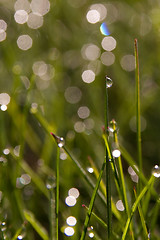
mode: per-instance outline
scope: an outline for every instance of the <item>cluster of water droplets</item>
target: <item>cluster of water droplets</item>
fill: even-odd
[[[91,226],[87,228],[88,235],[90,238],[94,238],[95,234],[94,233],[93,226]]]
[[[0,223],[0,231],[3,238],[4,239],[8,239],[8,235],[7,237],[8,233],[7,235],[7,228],[6,223],[7,222],[3,221],[1,222]]]

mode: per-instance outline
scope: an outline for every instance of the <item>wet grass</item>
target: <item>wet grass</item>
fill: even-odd
[[[158,186],[160,171],[158,166],[154,168],[153,173],[150,167],[148,175],[143,169],[145,162],[142,152],[141,119],[141,98],[138,47],[136,38],[134,44],[135,60],[135,90],[130,89],[136,93],[134,104],[135,108],[137,134],[134,138],[132,152],[127,149],[127,137],[123,138],[123,130],[119,132],[119,119],[115,120],[109,117],[114,113],[109,109],[116,108],[110,100],[115,94],[111,91],[116,85],[116,80],[112,85],[110,77],[104,77],[94,85],[82,87],[84,92],[90,93],[84,96],[91,105],[91,110],[94,114],[94,120],[95,124],[92,130],[88,129],[82,133],[75,133],[73,125],[73,119],[70,108],[69,103],[66,104],[62,92],[63,84],[56,80],[50,93],[43,91],[36,92],[36,77],[32,73],[29,80],[30,84],[28,88],[24,90],[19,74],[14,74],[14,81],[11,92],[11,101],[6,112],[0,112],[1,142],[0,173],[0,240],[31,239],[58,240],[73,239],[87,240],[91,238],[100,240],[111,239],[160,239],[159,222],[159,212],[160,206]],[[74,186],[80,193],[75,206],[69,207],[65,202],[68,190]],[[66,222],[66,218],[71,215],[75,216],[77,222],[75,226],[70,226]],[[69,86],[71,81],[68,76],[60,76],[67,80],[63,83]],[[129,118],[130,111],[125,104],[120,109],[124,106],[128,111],[123,118]],[[128,167],[132,167],[132,174],[127,173]],[[118,151],[120,155],[114,156],[114,150]],[[64,232],[69,226],[71,233]],[[92,169],[93,173],[87,171],[88,166]],[[97,100],[95,96],[96,92],[100,92]],[[121,205],[117,206],[118,200],[121,200]],[[114,98],[114,105],[119,105]],[[130,176],[136,177],[132,182]],[[61,154],[66,157],[62,160]],[[70,74],[74,73],[70,69]],[[60,91],[55,90],[59,87]],[[87,87],[91,89],[88,92]],[[57,99],[53,105],[55,98]]]

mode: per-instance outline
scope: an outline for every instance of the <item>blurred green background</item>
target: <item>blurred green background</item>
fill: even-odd
[[[105,75],[113,79],[113,85],[109,90],[109,120],[115,119],[118,125],[120,143],[126,147],[136,162],[137,154],[135,123],[135,87],[134,38],[138,39],[140,69],[142,128],[143,167],[145,175],[149,177],[151,173],[151,169],[155,164],[159,164],[160,154],[160,139],[159,135],[160,129],[160,66],[160,2],[155,0],[127,1],[110,1],[68,0],[50,1],[0,0],[0,102],[1,106],[0,115],[0,149],[1,163],[0,168],[1,204],[4,208],[0,210],[1,220],[6,218],[10,229],[8,234],[12,234],[21,224],[19,213],[14,205],[16,201],[12,195],[17,187],[26,208],[33,212],[42,224],[49,230],[48,209],[48,201],[36,188],[32,182],[24,186],[17,186],[16,182],[23,172],[5,150],[12,149],[16,152],[19,146],[24,146],[23,156],[21,156],[45,183],[49,175],[55,174],[56,145],[45,131],[35,116],[29,109],[37,109],[38,113],[47,121],[54,133],[65,138],[66,145],[86,169],[90,166],[88,155],[92,158],[99,170],[104,158],[104,147],[101,128],[104,124],[105,88]],[[91,189],[84,182],[74,163],[62,152],[60,164],[60,227],[62,228],[66,225],[65,220],[69,215],[73,215],[78,219],[72,239],[78,239],[83,224],[85,213],[80,207],[84,203],[88,206]],[[68,191],[72,187],[79,189],[80,194],[76,207],[68,207],[65,203]],[[103,22],[110,34],[105,34],[99,30]],[[127,170],[128,166],[124,163],[126,177],[130,178]],[[37,233],[30,233],[32,238],[39,239]],[[103,215],[103,205],[97,209]],[[134,184],[129,178],[128,188]],[[67,238],[62,232],[60,240]],[[99,229],[99,234],[103,239],[103,235]],[[116,193],[112,192],[116,200]],[[14,217],[17,221],[12,223]]]

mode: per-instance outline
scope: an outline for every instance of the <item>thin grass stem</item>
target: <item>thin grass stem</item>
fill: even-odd
[[[105,150],[106,166],[106,191],[107,209],[107,223],[108,227],[107,232],[107,239],[111,239],[112,231],[112,217],[111,200],[111,178],[110,163],[110,159],[108,155],[108,150],[106,146]],[[108,88],[106,84],[107,82],[105,82],[105,90],[106,88],[105,95],[105,127],[105,131],[109,130],[108,129]],[[108,137],[109,136],[105,137],[108,138]],[[107,81],[107,79],[105,80]]]
[[[55,207],[56,223],[56,240],[58,240],[58,235],[59,237],[58,233],[59,223],[59,167],[60,151],[60,147],[57,147],[57,152],[56,167],[56,194]]]
[[[128,230],[130,224],[133,216],[137,208],[139,203],[145,194],[150,188],[154,180],[154,178],[152,175],[147,184],[140,193],[137,198],[133,205],[131,210],[131,214],[127,220],[124,230],[122,237],[122,240],[125,240],[126,238],[126,237]]]
[[[80,240],[84,240],[86,235],[87,229],[89,223],[93,208],[95,200],[97,193],[100,183],[104,169],[106,164],[106,160],[105,160],[102,166],[101,170],[99,174],[99,176],[94,189],[93,192],[90,202],[88,211],[87,212],[86,218],[85,219],[84,226],[81,236]]]
[[[145,176],[144,176],[142,172],[138,171],[137,167],[136,169],[136,164],[132,157],[127,151],[124,147],[120,146],[120,150],[122,154],[122,155],[126,161],[133,169],[136,173],[143,183],[145,185],[147,185],[148,181]],[[154,188],[151,188],[151,192],[154,197],[156,200],[160,198],[159,197],[157,193]]]
[[[56,238],[56,230],[55,221],[56,223],[55,218],[56,220],[55,211],[55,195],[52,187],[50,190],[50,240],[55,240]]]
[[[122,199],[124,203],[125,208],[127,215],[128,219],[130,215],[129,205],[128,202],[126,189],[124,177],[122,163],[121,157],[120,155],[117,159],[119,170],[119,176],[121,188],[122,195]],[[119,148],[119,145],[117,133],[116,124],[115,120],[112,120],[113,133],[114,137],[114,141],[116,145],[117,148]],[[134,238],[134,236],[132,224],[130,224],[130,230],[132,238],[133,240]]]
[[[142,155],[141,138],[141,124],[140,107],[140,88],[139,71],[139,66],[138,49],[138,42],[136,38],[135,41],[135,69],[136,67],[135,71],[136,87],[136,119],[137,135],[137,143],[138,157],[139,171],[142,172]],[[141,191],[142,186],[141,179],[139,182],[139,190]]]
[[[98,214],[96,214],[92,211],[91,215],[106,229],[108,228],[107,224],[98,216],[96,215]],[[118,234],[113,231],[113,235],[115,239],[120,239],[120,235],[119,237]],[[88,210],[90,209],[85,205],[81,205],[84,207]]]
[[[144,239],[145,239],[149,240],[148,233],[146,225],[144,216],[140,203],[138,205],[138,209],[141,221],[144,233]],[[135,188],[134,189],[134,193],[136,201],[137,199],[137,194]]]

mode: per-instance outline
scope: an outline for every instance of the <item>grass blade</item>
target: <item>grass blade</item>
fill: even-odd
[[[138,205],[138,209],[141,221],[144,233],[144,239],[145,239],[149,240],[148,233],[146,225],[144,216],[140,203]],[[137,201],[137,194],[135,188],[134,189],[135,198]]]
[[[56,167],[56,198],[55,205],[56,221],[56,239],[58,240],[58,234],[59,218],[59,163],[60,153],[60,149],[61,148],[57,147],[57,152]]]
[[[83,232],[82,232],[80,240],[84,240],[86,235],[87,229],[89,222],[92,212],[94,203],[97,193],[100,183],[104,169],[106,164],[106,160],[105,160],[102,166],[101,170],[99,174],[99,176],[94,189],[90,202],[88,212],[87,210],[87,214],[85,220]]]
[[[136,169],[136,164],[132,157],[127,151],[124,147],[120,146],[120,150],[122,154],[122,155],[126,161],[133,169],[144,184],[145,185],[147,185],[148,181],[146,177],[144,176],[142,172],[138,171],[137,167]],[[159,197],[157,193],[154,189],[155,188],[151,188],[151,192],[152,194],[156,200],[160,198]]]
[[[154,180],[154,178],[152,175],[150,179],[148,182],[148,183],[143,189],[138,196],[135,202],[132,207],[131,211],[131,215],[130,216],[127,220],[126,225],[124,229],[123,235],[122,236],[122,240],[125,240],[126,238],[127,232],[133,216],[137,208],[139,203],[145,194],[150,188]]]
[[[32,212],[28,211],[29,210],[24,210],[24,215],[26,219],[32,226],[39,235],[44,240],[49,240],[49,238],[47,232],[43,227],[36,219]]]
[[[98,216],[92,211],[91,215],[94,217],[95,217],[95,218],[106,230],[108,228],[107,224]],[[113,235],[115,239],[120,239],[120,238],[113,230]],[[83,205],[81,206],[85,207],[88,211],[89,209],[87,206]]]
[[[139,171],[142,172],[142,155],[141,138],[141,124],[140,107],[140,88],[139,71],[139,67],[138,50],[138,43],[136,38],[135,41],[135,65],[136,69],[135,73],[136,83],[136,118],[137,134],[137,143],[138,157]],[[141,191],[141,181],[139,181],[139,187]]]
[[[120,155],[117,159],[119,172],[119,176],[121,188],[119,189],[121,189],[122,199],[124,203],[125,208],[127,215],[128,219],[130,217],[130,213],[129,206],[128,202],[126,189],[124,177],[122,164],[121,157]],[[117,135],[116,124],[115,120],[112,120],[111,122],[113,129],[114,141],[117,148],[119,149],[119,144]],[[132,224],[130,224],[130,230],[132,238],[133,239],[134,239],[134,235],[133,231]]]

